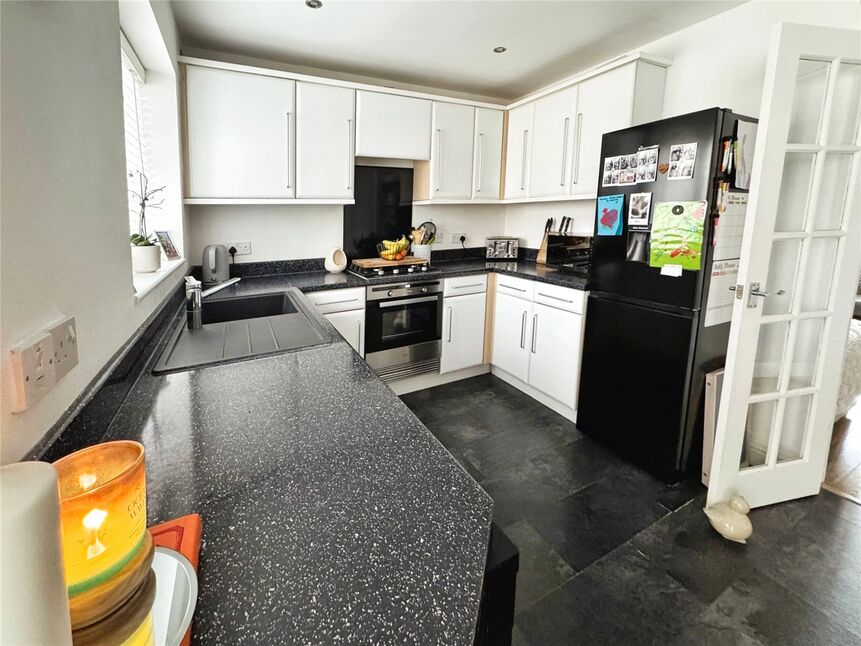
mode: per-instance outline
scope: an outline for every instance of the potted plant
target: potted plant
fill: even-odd
[[[161,248],[157,243],[157,238],[148,233],[146,223],[146,208],[160,208],[164,200],[153,201],[153,197],[164,189],[164,186],[153,190],[148,189],[148,179],[144,173],[138,172],[140,192],[130,191],[131,195],[139,202],[139,220],[138,233],[130,235],[133,271],[137,273],[149,273],[157,271],[160,267],[161,261]]]

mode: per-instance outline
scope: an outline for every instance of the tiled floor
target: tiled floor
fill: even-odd
[[[561,644],[861,644],[861,506],[828,493],[751,512],[755,534],[746,546],[729,543],[713,532],[702,512],[705,489],[694,481],[670,488],[620,459],[575,429],[574,425],[495,377],[488,375],[402,396],[404,401],[494,498],[496,521],[520,549],[514,643],[538,646]]]

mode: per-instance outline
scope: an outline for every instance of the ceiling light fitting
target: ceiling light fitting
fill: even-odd
[[[310,8],[314,9],[318,9],[322,7],[322,3],[323,4],[321,0],[305,0],[305,4]]]
[[[495,53],[503,53],[508,50],[507,49],[506,47],[502,46],[496,46],[498,47],[494,47],[492,51]],[[306,0],[310,2],[314,0]]]

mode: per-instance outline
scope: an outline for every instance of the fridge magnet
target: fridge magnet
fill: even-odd
[[[696,157],[697,142],[672,145],[670,149],[670,162],[668,179],[673,180],[684,180],[691,179],[693,176]]]
[[[622,234],[622,215],[624,204],[624,194],[598,196],[597,205],[597,235],[602,236],[617,236]]]
[[[628,213],[628,225],[638,227],[648,227],[649,224],[652,193],[636,193],[630,195]]]
[[[652,219],[649,266],[662,268],[667,265],[677,265],[684,269],[696,271],[700,269],[702,252],[704,225],[707,206],[706,201],[691,201],[689,202],[668,202],[656,204]]]
[[[648,231],[629,231],[628,236],[626,254],[626,260],[634,262],[649,263],[649,235]]]
[[[618,158],[619,157],[607,157],[604,161],[602,183],[602,187],[615,185],[614,178],[614,165]],[[618,172],[615,176],[618,177]]]
[[[639,183],[655,181],[657,174],[657,164],[659,147],[656,145],[642,148],[637,152],[636,177],[636,182]]]
[[[736,188],[744,190],[749,190],[751,178],[750,171],[753,158],[754,147],[757,131],[757,124],[739,120],[737,123],[737,134],[734,146],[735,179],[734,184]]]

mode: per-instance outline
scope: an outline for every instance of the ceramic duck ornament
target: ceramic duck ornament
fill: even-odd
[[[739,495],[734,495],[728,502],[720,502],[704,509],[704,512],[708,518],[713,528],[725,538],[732,541],[744,544],[752,533],[752,524],[748,516],[750,507],[745,498]]]

